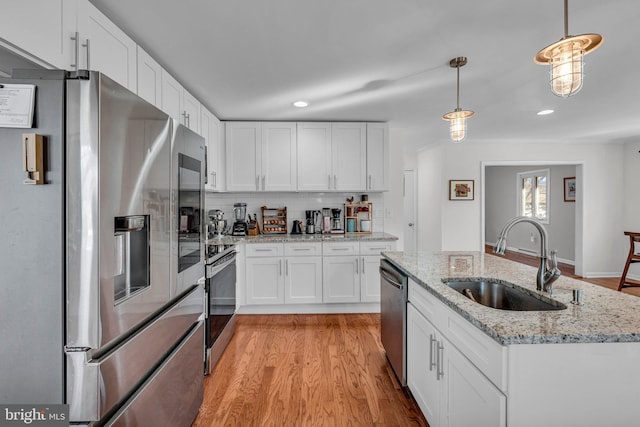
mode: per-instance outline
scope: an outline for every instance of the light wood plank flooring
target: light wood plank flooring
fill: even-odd
[[[325,315],[239,315],[235,334],[212,374],[205,378],[204,402],[192,427],[249,426],[428,426],[416,404],[399,386],[388,366],[380,340],[380,314],[329,314]]]

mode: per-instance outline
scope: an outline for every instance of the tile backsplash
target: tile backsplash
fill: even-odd
[[[218,209],[223,211],[228,222],[233,223],[233,207],[234,203],[242,202],[247,204],[247,213],[252,215],[256,213],[261,224],[261,206],[266,206],[270,208],[287,208],[287,232],[291,232],[293,220],[302,220],[304,224],[306,210],[322,210],[322,208],[338,208],[343,209],[342,214],[344,218],[344,204],[349,197],[354,197],[354,201],[359,201],[362,193],[278,193],[274,192],[248,193],[221,193],[207,192],[205,198],[205,210]],[[384,193],[371,193],[367,195],[372,205],[372,232],[384,232]]]

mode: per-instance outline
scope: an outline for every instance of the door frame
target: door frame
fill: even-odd
[[[403,172],[403,219],[404,251],[417,251],[418,243],[417,245],[418,229],[419,226],[418,221],[418,196],[417,198],[418,173],[417,169],[404,169]],[[408,248],[408,239],[406,235],[406,231],[407,223],[410,219],[406,210],[405,200],[408,196],[412,199],[413,205],[413,212],[410,213],[414,224],[413,236],[413,248]],[[407,172],[411,175],[413,189],[412,194],[408,195],[406,193],[406,186]]]
[[[528,160],[526,161],[481,161],[481,196],[480,200],[481,204],[481,246],[480,251],[484,252],[486,220],[485,191],[485,177],[486,167],[491,166],[555,166],[568,165],[576,167],[576,182],[580,183],[584,183],[584,161],[558,160],[538,160],[532,161]],[[577,191],[575,215],[574,221],[575,227],[575,239],[574,243],[575,251],[575,275],[582,276],[587,269],[584,265],[584,250],[583,239],[584,231],[583,210],[585,193],[582,190],[582,185],[578,185],[576,191]]]

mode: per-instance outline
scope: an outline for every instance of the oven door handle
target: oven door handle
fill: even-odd
[[[233,251],[221,259],[215,262],[214,264],[207,266],[207,278],[210,278],[214,276],[219,272],[235,261],[236,256],[236,252]]]

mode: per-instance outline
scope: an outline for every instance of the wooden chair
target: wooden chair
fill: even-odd
[[[635,247],[635,243],[640,243],[640,232],[624,232],[625,235],[629,236],[630,240],[630,249],[622,275],[619,283],[618,290],[619,291],[626,287],[640,287],[640,281],[635,280],[626,278],[629,268],[630,264],[640,262],[640,253],[637,253]]]

